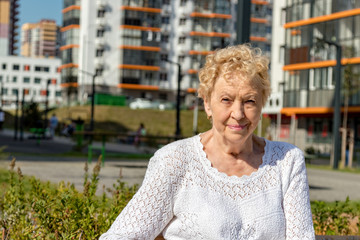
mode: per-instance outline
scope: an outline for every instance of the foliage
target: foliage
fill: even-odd
[[[95,196],[98,185],[101,159],[100,157],[98,162],[94,168],[91,176],[87,172],[87,164],[85,167],[84,190],[80,192],[75,189],[74,185],[62,183],[56,186],[49,183],[44,183],[33,177],[25,181],[20,168],[15,173],[15,159],[11,162],[9,174],[8,185],[5,192],[0,200],[0,235],[1,239],[98,239],[101,233],[105,232],[137,190],[137,186],[129,187],[119,180],[117,184],[114,184],[114,189],[107,189],[113,198],[107,197],[104,187],[102,196]],[[27,191],[24,185],[28,182],[30,187]]]
[[[360,205],[359,203],[355,203],[351,206],[348,196],[345,202],[341,202],[337,201],[331,204],[320,201],[314,201],[311,206],[312,210],[314,226],[315,231],[317,235],[360,235],[360,225],[359,221]]]

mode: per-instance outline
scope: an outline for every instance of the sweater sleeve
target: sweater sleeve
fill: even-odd
[[[173,204],[173,198],[172,183],[173,175],[169,163],[166,163],[164,157],[156,155],[150,159],[147,171],[142,185],[138,191],[116,219],[108,231],[101,236],[99,240],[132,239],[152,239],[156,238],[169,222],[173,216],[172,208]]]
[[[286,157],[289,157],[288,165],[287,178],[288,178],[287,187],[284,196],[284,209],[286,221],[286,239],[298,239],[300,240],[315,239],[309,196],[309,189],[305,164],[304,158],[303,154],[300,149],[296,148],[289,151]]]

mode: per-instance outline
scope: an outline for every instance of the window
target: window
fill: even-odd
[[[97,29],[97,37],[103,37],[104,35],[105,29]]]
[[[23,79],[23,83],[30,83],[30,78],[28,77],[24,77]]]
[[[35,72],[40,72],[41,71],[41,67],[39,66],[35,66]]]
[[[17,81],[17,76],[13,76],[12,81],[14,83],[18,82]]]
[[[30,65],[24,65],[24,71],[30,71]]]
[[[17,64],[14,64],[13,66],[13,70],[19,70],[20,68],[21,67]]]
[[[36,84],[40,84],[41,83],[41,79],[39,78],[34,78],[34,83]]]
[[[56,97],[61,97],[61,91],[56,91],[55,94]]]
[[[169,24],[170,18],[167,16],[163,16],[161,20],[162,22],[162,24]]]
[[[99,57],[103,56],[104,50],[105,49],[96,49],[96,57]]]
[[[167,73],[160,73],[160,80],[163,81],[167,81]]]
[[[8,89],[6,88],[2,88],[2,95],[7,95],[8,93]]]
[[[168,54],[161,54],[160,57],[162,61],[166,61],[168,58]]]
[[[167,35],[161,35],[161,42],[168,42],[169,40],[169,36]]]
[[[12,95],[18,95],[18,89],[12,89]]]
[[[99,18],[103,18],[105,15],[105,9],[99,9],[97,13],[97,17]]]
[[[185,25],[186,23],[186,19],[184,18],[180,18],[179,23],[179,25]]]
[[[178,61],[179,63],[183,63],[185,58],[186,57],[182,55],[178,57]]]
[[[97,68],[96,71],[95,75],[96,73],[96,76],[102,76],[103,72],[103,68]]]
[[[2,69],[5,70],[6,70],[7,66],[5,63],[3,64],[2,65]]]
[[[184,44],[186,39],[186,37],[179,37],[179,44]]]
[[[43,71],[45,72],[49,72],[49,67],[43,67]]]

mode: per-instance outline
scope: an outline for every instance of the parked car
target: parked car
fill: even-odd
[[[150,100],[142,98],[137,98],[133,100],[129,105],[130,109],[149,109],[153,108],[152,102]]]
[[[165,101],[163,100],[154,100],[152,103],[154,109],[165,110],[173,109],[175,108],[174,103]]]

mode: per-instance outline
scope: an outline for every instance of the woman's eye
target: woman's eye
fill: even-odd
[[[245,103],[255,103],[255,100],[249,99],[250,100],[246,100]]]
[[[228,98],[224,98],[220,101],[225,102],[230,102],[230,99]]]

